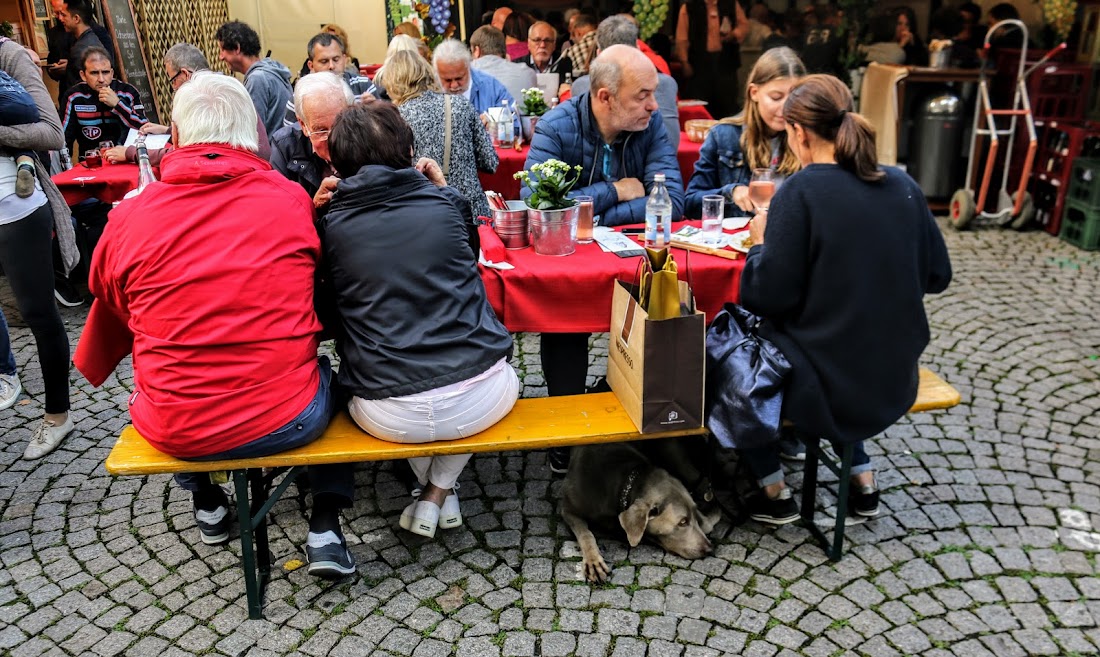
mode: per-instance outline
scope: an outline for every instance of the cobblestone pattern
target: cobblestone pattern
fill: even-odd
[[[802,527],[718,526],[715,555],[692,562],[617,540],[600,540],[604,556],[614,569],[611,583],[593,587],[579,581],[579,552],[555,509],[560,490],[541,452],[476,456],[461,480],[465,526],[426,541],[395,528],[407,497],[385,464],[366,464],[357,469],[357,501],[345,519],[359,574],[334,585],[280,567],[300,554],[307,526],[292,496],[275,505],[271,545],[279,567],[268,590],[265,621],[246,620],[238,546],[211,548],[200,544],[187,497],[164,477],[114,479],[101,466],[121,427],[133,374],[127,363],[98,390],[73,374],[76,431],[56,453],[33,463],[19,458],[41,408],[42,385],[29,331],[21,324],[6,286],[2,295],[28,396],[0,418],[0,653],[20,657],[43,655],[271,655],[554,656],[865,655],[990,656],[1096,654],[1100,643],[1100,580],[1095,576],[1100,538],[1100,255],[1081,252],[1040,233],[985,231],[947,234],[957,278],[948,293],[928,299],[934,338],[923,361],[962,391],[964,402],[952,410],[905,417],[870,446],[883,495],[883,516],[848,530],[847,556],[830,564]],[[516,358],[527,396],[545,394],[534,335],[523,335]],[[604,369],[607,336],[594,336],[592,376]],[[62,311],[75,345],[87,308]],[[819,500],[826,516],[835,499],[826,491]]]

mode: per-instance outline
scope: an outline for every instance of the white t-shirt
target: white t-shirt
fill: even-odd
[[[5,154],[0,154],[0,225],[8,224],[23,219],[48,202],[46,197],[37,178],[35,180],[35,191],[27,198],[20,198],[15,193],[15,188],[17,176],[17,167],[15,158]]]

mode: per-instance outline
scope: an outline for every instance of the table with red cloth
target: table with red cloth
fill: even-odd
[[[478,172],[483,189],[495,191],[503,195],[505,199],[515,200],[520,198],[520,182],[513,178],[513,174],[523,169],[530,148],[530,144],[524,144],[519,151],[512,149],[495,149],[501,161],[495,173]],[[694,171],[694,166],[698,158],[702,144],[690,141],[685,133],[681,132],[677,153],[677,158],[683,178],[685,189]]]
[[[79,163],[71,169],[60,173],[52,177],[67,204],[73,206],[83,201],[94,198],[106,203],[121,201],[126,193],[137,187],[139,176],[139,167],[135,164],[105,164],[98,168],[87,168]]]
[[[603,251],[594,243],[578,244],[574,254],[562,257],[538,255],[530,248],[506,251],[505,259],[516,269],[502,270],[479,266],[490,304],[507,329],[514,332],[587,333],[609,331],[614,280],[634,281],[641,256],[624,258]],[[720,311],[724,303],[738,300],[741,273],[745,263],[744,257],[734,260],[673,248],[680,279],[692,282],[697,306],[704,313],[708,322]],[[686,222],[679,222],[672,229],[677,230]],[[689,222],[697,227],[699,222]]]
[[[704,105],[685,105],[678,107],[679,121],[681,130],[685,130],[685,123],[690,120],[713,120],[712,116]]]

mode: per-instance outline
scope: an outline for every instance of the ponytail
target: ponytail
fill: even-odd
[[[856,174],[860,179],[869,182],[881,180],[885,174],[878,166],[874,129],[864,117],[854,112],[844,111],[835,137],[835,158],[841,167]]]
[[[874,129],[866,119],[853,111],[853,101],[849,89],[835,77],[821,73],[805,77],[792,88],[784,107],[784,116],[787,122],[799,125],[834,145],[837,164],[865,181],[870,182],[881,180],[885,174],[878,166]]]

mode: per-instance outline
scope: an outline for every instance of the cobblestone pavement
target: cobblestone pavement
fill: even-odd
[[[344,519],[359,573],[348,581],[330,584],[281,566],[299,558],[307,526],[292,498],[275,506],[272,549],[280,568],[269,588],[265,621],[247,621],[237,546],[210,548],[199,543],[188,498],[162,477],[114,479],[101,466],[127,416],[123,409],[133,378],[128,363],[99,390],[73,375],[76,433],[55,453],[35,463],[19,460],[41,406],[42,385],[28,330],[22,326],[6,287],[0,297],[8,315],[28,397],[0,417],[0,653],[20,657],[39,655],[412,655],[416,657],[526,655],[702,656],[707,655],[964,655],[968,657],[1096,654],[1100,645],[1100,581],[1096,574],[1100,535],[1100,255],[1081,252],[1038,232],[1019,234],[989,229],[947,236],[957,276],[948,293],[928,299],[934,335],[924,361],[964,393],[962,406],[905,418],[872,443],[873,460],[884,492],[882,517],[848,530],[847,556],[830,564],[802,527],[719,526],[715,555],[692,562],[617,540],[600,541],[614,576],[608,585],[590,586],[579,581],[577,546],[555,510],[561,482],[551,478],[543,452],[478,456],[462,478],[464,525],[429,542],[395,528],[407,498],[386,464],[358,467],[357,502]],[[524,335],[517,356],[527,395],[544,394],[534,335]],[[87,308],[63,310],[75,345]],[[596,336],[592,374],[602,371],[607,337]]]

